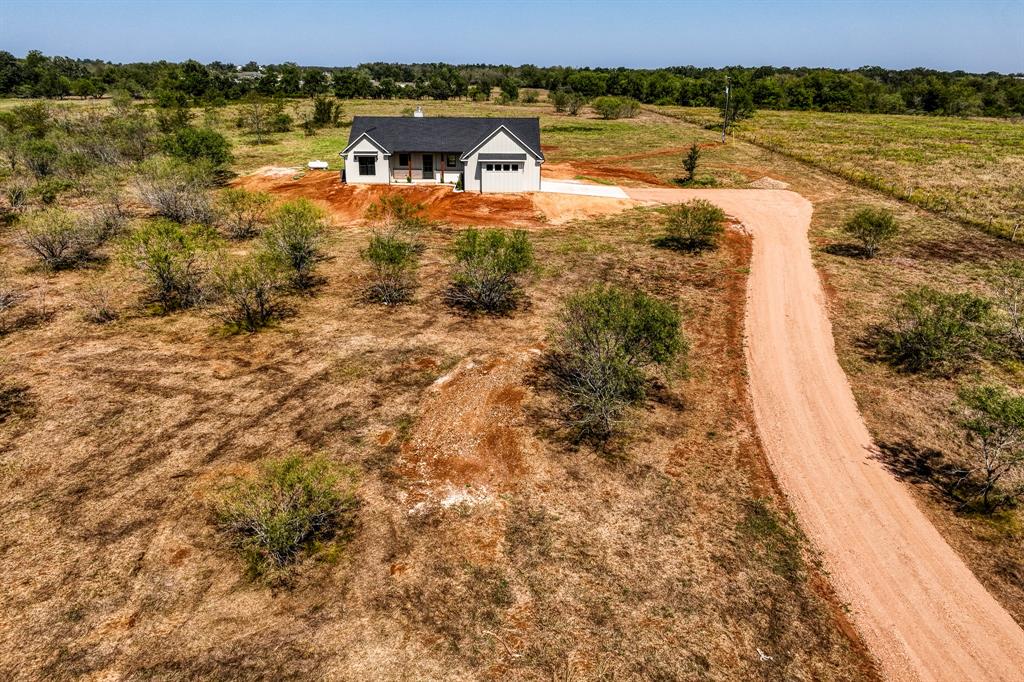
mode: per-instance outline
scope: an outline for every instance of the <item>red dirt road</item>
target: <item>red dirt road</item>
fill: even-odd
[[[748,288],[746,353],[755,418],[772,467],[807,534],[821,553],[832,582],[841,598],[851,607],[853,619],[888,680],[996,681],[1024,680],[1024,632],[986,590],[918,508],[907,489],[873,456],[874,446],[837,359],[822,286],[812,263],[807,235],[813,206],[797,193],[777,190],[626,189],[632,199],[669,203],[701,198],[714,202],[745,225],[754,235],[754,249]]]

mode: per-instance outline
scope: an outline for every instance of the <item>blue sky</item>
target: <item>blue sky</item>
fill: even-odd
[[[921,66],[950,70],[1024,72],[1024,0],[958,1],[924,0],[862,1],[704,2],[511,0],[334,2],[209,1],[47,0],[0,0],[0,48],[21,56],[30,49],[76,57],[94,57],[115,61],[184,60],[245,62],[253,58],[261,63],[291,61],[306,65],[340,66],[370,61],[537,64],[650,67],[691,64],[703,66],[752,65],[827,66],[849,68],[866,65],[902,68]]]

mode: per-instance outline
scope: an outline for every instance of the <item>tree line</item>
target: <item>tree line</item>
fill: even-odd
[[[867,67],[852,70],[761,66],[717,68],[686,66],[657,69],[542,67],[536,66],[368,63],[353,67],[303,67],[293,63],[260,65],[252,61],[244,65],[216,62],[202,64],[196,61],[116,64],[99,60],[49,56],[33,50],[22,58],[0,50],[0,95],[23,97],[97,97],[119,90],[137,97],[185,97],[199,105],[236,100],[252,92],[267,96],[299,97],[332,94],[340,98],[489,99],[495,96],[507,101],[520,99],[520,91],[540,89],[574,94],[590,99],[607,95],[631,98],[640,102],[689,106],[719,106],[727,80],[731,84],[737,107],[845,112],[932,114],[966,116],[982,115],[1003,117],[1024,115],[1024,74],[946,72],[922,68],[902,70]]]

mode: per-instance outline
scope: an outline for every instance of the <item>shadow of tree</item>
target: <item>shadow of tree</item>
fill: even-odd
[[[827,254],[843,257],[861,259],[866,260],[870,258],[868,251],[863,247],[859,245],[850,243],[833,243],[825,246],[821,249]]]
[[[930,486],[934,494],[940,498],[961,507],[977,493],[977,485],[966,478],[964,470],[949,461],[941,451],[931,448],[922,448],[906,440],[895,442],[877,442],[877,453],[873,456],[898,478],[912,484]]]

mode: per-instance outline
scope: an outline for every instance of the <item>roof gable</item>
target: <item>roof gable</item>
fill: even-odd
[[[532,149],[504,125],[500,126],[487,135],[471,148],[462,154],[461,160],[465,161],[471,154],[475,152],[500,133],[504,132],[520,146],[524,149],[529,152],[537,158],[543,159],[543,156],[538,152]]]
[[[464,154],[478,146],[502,127],[525,148],[540,159],[544,157],[540,149],[539,118],[457,117],[411,117],[355,116],[353,120],[347,149],[363,135],[370,136],[377,144],[393,153],[431,151]]]
[[[354,146],[358,144],[360,140],[366,139],[381,152],[386,155],[390,154],[389,150],[382,145],[366,132],[365,132],[354,138],[350,137],[350,142],[340,154],[343,156],[347,154]]]

